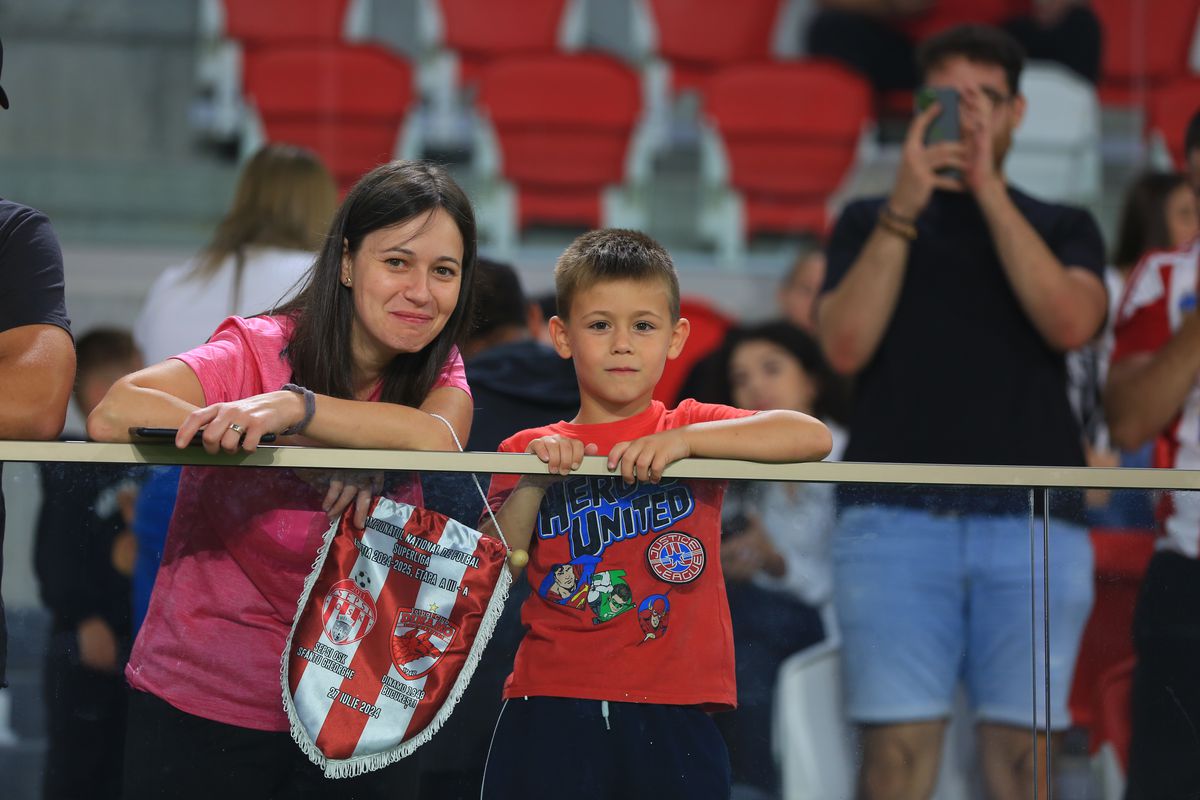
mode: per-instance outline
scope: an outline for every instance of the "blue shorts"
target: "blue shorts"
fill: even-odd
[[[848,715],[857,722],[881,724],[949,718],[960,679],[977,720],[1029,728],[1036,714],[1038,728],[1046,729],[1042,523],[1034,520],[1034,610],[1031,606],[1030,523],[1028,516],[982,516],[932,513],[919,509],[883,506],[852,506],[842,511],[834,538],[835,606],[843,640],[843,663]],[[1067,703],[1074,666],[1093,598],[1092,549],[1085,528],[1051,519],[1049,543],[1050,577],[1050,729],[1069,727]]]
[[[496,726],[484,774],[482,800],[530,800],[534,798],[566,797],[572,800],[660,800],[685,797],[691,800],[727,800],[731,790],[730,762],[725,744],[711,716],[695,707],[614,702],[538,696],[506,700]]]

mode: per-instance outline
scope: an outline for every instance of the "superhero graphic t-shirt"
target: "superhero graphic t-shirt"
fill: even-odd
[[[719,557],[720,508],[725,488],[724,481],[672,480],[626,485],[618,473],[610,477],[570,477],[551,487],[543,501],[531,542],[527,578],[534,591],[521,609],[526,631],[503,696],[544,696],[701,706],[715,711],[736,706],[732,633]],[[532,439],[557,434],[596,444],[603,456],[617,443],[690,424],[746,416],[752,412],[686,400],[670,412],[657,400],[643,413],[619,422],[593,425],[562,423],[523,431],[501,443],[501,452],[524,452]],[[494,475],[489,492],[490,507],[498,510],[519,480],[519,475]]]

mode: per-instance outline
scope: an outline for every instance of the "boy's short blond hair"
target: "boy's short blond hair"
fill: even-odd
[[[666,249],[651,237],[637,231],[622,229],[599,229],[580,235],[560,256],[554,269],[557,313],[564,320],[569,317],[572,302],[577,293],[605,281],[627,280],[638,281],[661,281],[668,291],[671,320],[676,322],[680,316],[680,291],[675,267]]]

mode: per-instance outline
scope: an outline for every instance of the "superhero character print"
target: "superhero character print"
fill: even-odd
[[[586,608],[594,571],[599,559],[591,556],[584,556],[565,563],[554,564],[540,584],[538,594],[544,599],[552,603],[569,606],[578,609]]]
[[[638,607],[638,620],[644,637],[639,644],[664,638],[667,632],[670,609],[670,602],[665,594],[654,594],[645,598]]]
[[[595,573],[588,595],[588,605],[593,614],[593,624],[605,623],[632,609],[634,604],[632,589],[625,579],[625,570],[611,570]]]

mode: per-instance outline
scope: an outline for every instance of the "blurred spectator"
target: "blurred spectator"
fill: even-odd
[[[156,363],[204,343],[222,320],[229,316],[249,316],[273,309],[297,289],[300,280],[311,266],[337,203],[337,190],[331,175],[313,153],[291,145],[273,143],[262,148],[247,162],[240,175],[231,206],[206,248],[192,261],[169,268],[159,276],[149,291],[135,327],[135,338],[148,363]]]
[[[1140,259],[1149,252],[1178,249],[1188,244],[1200,233],[1200,217],[1196,198],[1185,174],[1170,172],[1147,172],[1138,177],[1127,190],[1118,228],[1118,238],[1104,276],[1109,295],[1109,312],[1104,330],[1094,342],[1068,355],[1068,371],[1073,404],[1084,430],[1088,465],[1099,467],[1146,467],[1150,465],[1151,447],[1146,445],[1134,452],[1120,452],[1112,446],[1101,406],[1101,396],[1113,347],[1113,329],[1127,278]],[[1146,528],[1154,526],[1149,493],[1134,490],[1120,491],[1088,490],[1088,524],[1101,527]]]
[[[835,512],[832,484],[738,482],[731,485],[726,497],[721,554],[734,635],[738,709],[715,717],[729,747],[734,784],[773,797],[780,789],[771,738],[776,673],[786,658],[826,637],[822,611],[832,599],[832,569],[829,552]],[[843,410],[841,379],[830,370],[815,340],[788,322],[775,322],[733,330],[721,353],[725,402],[749,410],[790,409],[819,417],[830,429],[835,440],[829,460],[838,459],[846,437],[837,423]]]
[[[1200,796],[1200,742],[1195,733],[1200,714],[1200,566],[1200,492],[1172,492],[1160,507],[1162,538],[1145,574],[1134,617],[1133,632],[1137,661],[1132,684],[1132,731],[1127,776],[1126,800]],[[1133,272],[1117,317],[1114,350],[1105,393],[1105,408],[1114,443],[1125,450],[1134,450],[1152,440],[1155,467],[1194,469],[1200,466],[1200,391],[1200,316],[1196,314],[1197,283],[1200,278],[1200,240],[1182,250],[1149,254]]]
[[[42,792],[46,800],[120,797],[125,723],[126,690],[122,672],[131,645],[130,612],[130,582],[136,546],[130,529],[138,469],[127,465],[83,464],[47,462],[40,465],[43,500],[36,527],[35,564],[42,599],[52,616],[52,631],[45,661],[44,699],[49,733]],[[141,357],[128,331],[102,328],[78,339],[75,399],[85,418],[119,378],[142,367]]]
[[[233,202],[205,249],[192,261],[166,269],[152,285],[135,326],[134,335],[148,363],[156,363],[204,343],[225,317],[254,315],[273,309],[293,293],[312,264],[337,203],[337,190],[332,177],[316,155],[305,149],[285,144],[269,144],[260,149],[244,166],[235,189]],[[133,527],[139,543],[133,595],[135,632],[145,615],[166,536],[180,475],[179,467],[156,467],[151,471],[138,498]]]
[[[977,23],[1003,26],[1020,43],[1029,59],[1059,61],[1093,84],[1098,81],[1101,62],[1101,31],[1099,21],[1086,0],[816,0],[820,8],[807,31],[807,51],[812,55],[838,59],[868,78],[879,91],[916,89],[919,78],[913,59],[916,43],[930,36],[960,24]]]
[[[551,348],[539,342],[538,337],[545,322],[540,307],[526,300],[517,274],[511,265],[480,259],[481,296],[476,321],[463,352],[475,399],[475,414],[468,449],[493,453],[501,442],[516,430],[548,424],[574,415],[578,408],[578,388],[571,362],[560,358]]]
[[[536,329],[535,338],[547,346],[551,346],[548,324],[550,318],[557,314],[555,292],[551,290],[531,298],[530,303],[537,308],[532,312],[540,315]]]
[[[1094,219],[1084,210],[1039,201],[1005,184],[1001,166],[1025,107],[1018,87],[1023,60],[1019,45],[998,29],[964,25],[925,41],[919,58],[927,84],[959,91],[964,140],[923,145],[925,133],[939,111],[936,104],[913,120],[890,196],[854,201],[843,211],[830,240],[825,290],[817,308],[819,338],[834,369],[857,377],[847,461],[1083,466],[1082,436],[1068,401],[1064,353],[1093,338],[1104,320],[1103,247]],[[835,605],[841,626],[849,717],[864,725],[861,797],[927,797],[934,788],[942,739],[961,675],[978,721],[982,774],[991,797],[1024,797],[1033,781],[1033,763],[1045,764],[1046,736],[1030,737],[1033,686],[1050,686],[1050,718],[1055,729],[1066,726],[1069,682],[1092,597],[1092,551],[1076,493],[1055,493],[1050,554],[1050,675],[1029,679],[1030,614],[1028,493],[958,490],[952,493],[870,492],[849,485],[838,488],[842,511],[834,541]],[[960,170],[961,179],[938,173],[943,167]],[[1044,603],[1039,581],[1034,603]]]
[[[538,331],[546,325],[539,306],[526,300],[517,272],[509,265],[480,258],[476,323],[463,349],[474,401],[474,416],[467,450],[495,453],[501,441],[516,431],[573,418],[579,407],[578,385],[571,361],[560,358],[551,347],[537,340]],[[530,590],[527,580],[514,581],[505,608],[469,686],[439,735],[422,747],[421,797],[430,800],[473,800],[480,796],[483,772],[492,733],[501,705],[501,691],[524,631],[520,621],[520,608]],[[484,503],[469,473],[442,473],[424,477],[425,505],[477,527]],[[480,476],[481,484],[486,487],[488,476]]]
[[[75,355],[65,305],[63,267],[61,249],[47,216],[32,208],[0,198],[0,439],[43,440],[58,436],[64,424],[75,370]],[[0,594],[0,688],[6,687],[7,633],[2,598]],[[4,499],[0,490],[0,576],[3,571]],[[0,109],[10,107],[6,93],[0,87]],[[0,67],[3,60],[3,47],[0,43]]]
[[[824,279],[826,264],[824,252],[820,247],[802,249],[780,282],[776,294],[776,299],[780,318],[808,333],[815,334],[813,310]],[[705,402],[730,403],[727,383],[728,379],[725,361],[728,354],[718,347],[701,358],[692,366],[678,391],[678,399],[690,398]]]
[[[826,269],[826,261],[824,253],[819,247],[804,252],[798,257],[780,285],[777,294],[777,302],[784,319],[808,333],[815,333],[813,309],[823,283]]]

